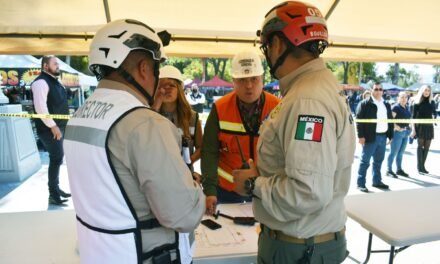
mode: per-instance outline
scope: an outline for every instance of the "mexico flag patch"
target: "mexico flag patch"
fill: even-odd
[[[322,133],[323,129],[324,121],[324,117],[320,116],[299,115],[298,120],[297,127],[295,135],[295,139],[300,140],[310,141],[321,142]]]

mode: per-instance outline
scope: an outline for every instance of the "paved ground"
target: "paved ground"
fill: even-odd
[[[5,212],[34,211],[47,210],[61,210],[74,208],[70,200],[66,207],[48,206],[47,199],[48,195],[47,186],[47,153],[40,153],[44,163],[43,168],[20,185],[16,184],[3,185],[0,189],[4,193],[11,191],[0,198],[0,213]],[[433,141],[430,153],[429,153],[426,166],[431,175],[418,175],[416,168],[416,144],[409,145],[404,156],[404,169],[410,174],[411,178],[400,178],[396,179],[384,176],[383,181],[390,186],[391,191],[396,190],[423,188],[440,185],[440,139],[440,127],[436,127],[436,134],[437,138]],[[422,264],[436,264],[440,263],[440,242],[433,242],[413,246],[399,253],[395,259],[395,263]],[[347,223],[347,232],[348,248],[351,254],[344,263],[362,263],[366,255],[366,251],[368,235],[367,231],[355,222],[349,219]],[[353,195],[357,194],[370,195],[359,192],[356,188],[356,173],[359,163],[359,158],[361,149],[358,144],[356,152],[356,157],[353,165],[351,186],[349,195]],[[64,163],[61,169],[60,184],[64,190],[69,190],[66,167]],[[369,263],[388,263],[388,254],[375,254],[371,256]],[[376,238],[373,244],[375,249],[388,249],[388,245]],[[371,187],[371,167],[367,177],[367,186],[371,192],[381,192],[381,190]],[[399,223],[399,219],[395,219],[397,226]],[[385,166],[383,166],[383,173],[385,173]],[[426,217],[424,216],[413,216],[416,217]]]

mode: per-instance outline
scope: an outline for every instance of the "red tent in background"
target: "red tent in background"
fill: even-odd
[[[232,88],[233,86],[233,84],[228,82],[221,79],[216,75],[212,79],[201,84],[199,85],[202,87],[225,87]]]

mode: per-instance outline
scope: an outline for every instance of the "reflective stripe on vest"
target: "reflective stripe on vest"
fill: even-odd
[[[241,123],[237,123],[225,121],[221,121],[221,119],[219,122],[220,130],[224,130],[233,132],[237,132],[246,133],[246,130],[243,124]]]
[[[229,182],[232,183],[234,182],[234,180],[233,176],[224,170],[220,167],[219,166],[217,171],[219,176],[223,178]]]

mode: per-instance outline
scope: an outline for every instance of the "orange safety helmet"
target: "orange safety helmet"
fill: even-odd
[[[295,1],[289,1],[280,4],[271,9],[267,14],[263,23],[261,31],[258,31],[257,34],[260,38],[262,44],[266,44],[271,35],[276,32],[282,32],[285,36],[293,45],[298,46],[304,43],[315,40],[319,40],[327,42],[328,38],[328,32],[325,20],[318,8],[306,3]]]

